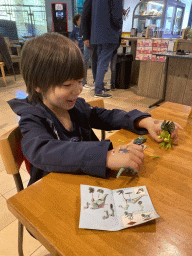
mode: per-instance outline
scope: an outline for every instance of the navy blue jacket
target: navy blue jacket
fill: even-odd
[[[90,40],[91,32],[91,20],[92,4],[92,0],[85,0],[83,7],[83,11],[81,17],[81,23],[80,28],[81,26],[81,31],[83,38],[84,42],[86,40]]]
[[[69,37],[72,41],[76,42],[74,41],[78,41],[78,45],[80,49],[83,49],[84,47],[84,43],[81,35],[80,34],[80,28],[78,26],[74,26],[73,30],[70,34]]]
[[[117,130],[121,128],[127,129],[141,135],[147,133],[147,129],[134,129],[134,120],[146,117],[150,117],[151,115],[147,113],[143,113],[135,109],[129,112],[116,109],[111,110],[107,110],[103,108],[91,107],[84,99],[79,97],[76,101],[75,105],[69,112],[73,125],[76,129],[76,134],[67,130],[63,126],[51,110],[46,107],[43,103],[36,104],[35,102],[29,103],[28,98],[24,99],[13,99],[7,102],[14,112],[21,117],[19,122],[19,126],[23,137],[21,143],[22,151],[24,155],[32,165],[30,173],[31,178],[28,185],[30,185],[51,172],[58,172],[78,174],[81,173],[106,178],[108,169],[106,167],[106,162],[107,152],[113,148],[112,143],[108,140],[99,141],[92,129],[93,128],[107,130]],[[78,137],[80,137],[81,142],[78,142]]]
[[[118,44],[119,42],[119,37],[121,33],[123,21],[122,17],[123,15],[123,0],[92,0],[92,12],[91,33],[91,38],[90,40],[91,44],[102,44],[111,43]]]

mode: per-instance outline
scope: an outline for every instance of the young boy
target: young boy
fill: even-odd
[[[81,92],[83,87],[81,82],[85,74],[84,64],[82,55],[78,46],[69,39],[57,33],[47,33],[29,40],[25,44],[22,50],[21,62],[22,74],[27,89],[28,97],[24,99],[13,99],[7,102],[16,114],[20,116],[19,126],[23,137],[21,143],[22,150],[24,155],[31,164],[30,179],[28,186],[40,179],[51,172],[59,172],[76,174],[81,173],[105,178],[111,169],[118,169],[122,167],[131,167],[137,172],[144,159],[143,150],[141,146],[131,143],[128,145],[123,145],[114,149],[110,140],[105,140],[99,141],[91,128],[96,128],[106,130],[117,130],[122,128],[127,129],[140,135],[148,133],[158,142],[163,141],[157,138],[161,130],[161,123],[164,121],[154,120],[149,113],[143,113],[135,109],[129,112],[122,111],[117,109],[109,110],[102,108],[92,107],[82,98],[78,97]],[[172,135],[173,139],[177,137],[177,130],[182,128],[176,123],[176,130]],[[125,154],[119,152],[119,147],[129,149],[129,152]]]
[[[77,44],[81,50],[82,54],[84,54],[84,44],[82,36],[80,36],[80,28],[81,20],[81,16],[82,15],[78,14],[74,16],[73,21],[74,25],[75,25],[72,32],[70,33],[69,38]]]

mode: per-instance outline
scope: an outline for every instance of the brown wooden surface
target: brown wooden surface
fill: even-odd
[[[150,77],[150,72],[151,62],[149,61],[140,61],[139,80],[138,78],[138,90],[137,94],[141,96],[147,97],[148,90],[148,86]]]
[[[2,75],[3,80],[5,84],[5,88],[7,85],[5,77],[4,65],[5,66],[4,62],[0,62],[0,67]]]
[[[8,208],[38,239],[53,255],[75,255],[79,256],[94,255],[116,255],[137,256],[172,255],[176,256],[191,255],[192,249],[192,230],[191,226],[192,212],[192,198],[191,194],[192,186],[192,126],[186,122],[191,108],[192,107],[166,102],[161,106],[151,111],[152,117],[160,119],[172,120],[180,123],[185,130],[179,131],[179,135],[178,146],[174,145],[169,151],[159,147],[158,143],[154,141],[147,135],[144,166],[137,176],[133,176],[124,172],[119,179],[115,178],[116,172],[112,171],[108,179],[98,178],[86,175],[76,175],[53,173],[46,176],[39,181],[7,200]],[[160,216],[158,219],[141,225],[115,232],[79,229],[80,205],[80,184],[99,186],[112,189],[140,186],[145,185],[147,188],[155,209]],[[121,142],[117,141],[120,139],[127,143],[139,136],[125,130],[121,130],[111,136],[110,139],[115,147]],[[152,154],[161,156],[159,158],[152,158],[148,156]]]
[[[179,58],[175,58],[169,57],[168,73],[167,77],[166,96],[165,100],[168,101],[184,104],[191,105],[192,103],[192,74],[191,76],[192,70],[192,60],[188,59]]]
[[[139,74],[140,66],[140,60],[133,60],[132,64],[131,71],[130,83],[133,85],[138,85]]]
[[[158,62],[152,61],[141,61],[140,64],[139,76],[138,83],[138,90],[137,94],[141,96],[157,99],[161,99],[163,96],[163,90],[165,75],[165,63]]]

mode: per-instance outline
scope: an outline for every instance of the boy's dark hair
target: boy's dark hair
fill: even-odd
[[[33,100],[37,102],[42,101],[42,95],[44,95],[50,87],[54,87],[62,85],[65,82],[69,80],[76,80],[81,79],[85,77],[85,69],[84,64],[83,57],[79,48],[75,43],[66,37],[58,33],[52,32],[50,33],[46,33],[29,40],[25,43],[22,50],[21,59],[21,65],[22,75],[26,85],[28,96],[29,101]],[[39,87],[42,93],[37,93],[35,89]]]
[[[82,15],[78,14],[73,17],[73,21],[74,25],[77,25],[77,22],[81,16]]]

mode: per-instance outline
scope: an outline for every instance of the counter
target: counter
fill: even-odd
[[[167,101],[184,104],[187,105],[192,105],[192,52],[188,55],[177,55],[176,52],[168,52],[160,55],[167,56],[168,60],[168,64],[166,80],[165,91],[165,101]]]

